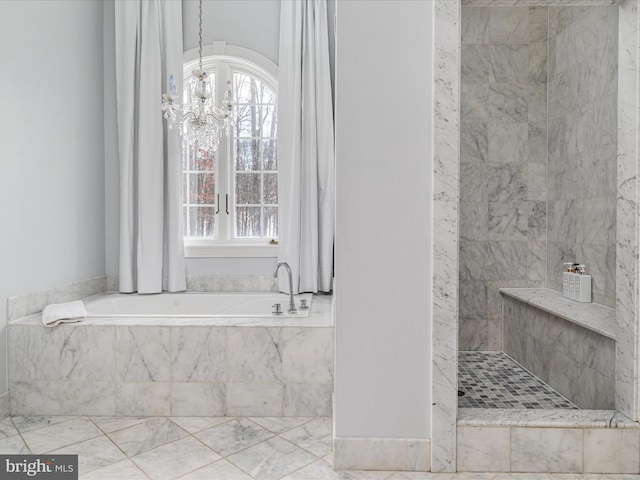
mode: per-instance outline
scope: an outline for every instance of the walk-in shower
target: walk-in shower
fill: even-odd
[[[518,318],[506,317],[500,288],[542,288],[562,292],[562,263],[576,261],[586,264],[593,281],[593,302],[605,307],[603,315],[607,317],[616,303],[616,197],[618,82],[618,6],[474,6],[462,5],[461,29],[459,291],[459,387],[464,393],[458,405],[512,408],[550,408],[614,408],[615,354],[610,337],[584,345],[584,337],[598,336],[588,321],[580,326],[583,315],[566,318],[548,307],[563,301],[551,294],[541,305],[510,309]],[[501,401],[495,392],[507,388],[526,401]],[[598,391],[587,399],[576,391],[587,381]],[[540,378],[534,388],[520,375],[523,367]],[[540,319],[533,312],[530,323],[520,321],[527,308],[542,309]],[[548,401],[548,383],[567,398]],[[500,360],[500,376],[489,366]]]

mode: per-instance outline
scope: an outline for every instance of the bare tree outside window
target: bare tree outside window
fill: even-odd
[[[216,189],[215,158],[214,152],[197,149],[197,145],[191,146],[185,141],[183,145],[183,200],[184,236],[197,238],[208,237],[214,237],[215,233]]]
[[[229,134],[223,131],[217,151],[206,151],[185,141],[182,147],[182,167],[183,231],[186,246],[247,245],[268,245],[264,240],[277,239],[278,233],[277,89],[275,70],[268,66],[236,61],[233,57],[203,57],[203,66],[213,80],[214,90],[212,94],[218,103],[223,103],[222,95],[226,90],[228,78],[231,82],[236,122]],[[193,66],[193,62],[184,64],[186,77]],[[189,93],[186,89],[183,93],[185,98]]]
[[[236,153],[235,170],[235,236],[244,238],[265,237],[277,238],[277,168],[276,145],[277,123],[277,99],[273,91],[258,79],[248,74],[236,72],[234,76],[234,87],[237,97],[237,123],[235,129],[235,149]]]

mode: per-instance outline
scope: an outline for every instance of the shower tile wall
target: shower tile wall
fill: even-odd
[[[545,264],[547,128],[547,7],[462,7],[460,223],[460,316],[459,350],[502,350],[501,298],[497,290],[502,287],[544,286],[546,270]]]
[[[618,6],[600,7],[549,7],[549,115],[548,240],[547,261],[548,287],[560,291],[562,263],[575,260],[586,264],[592,277],[593,302],[615,307],[616,198]]]

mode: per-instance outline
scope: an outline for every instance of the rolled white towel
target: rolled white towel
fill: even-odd
[[[42,312],[42,321],[45,327],[53,327],[58,325],[61,323],[70,323],[79,322],[87,318],[87,313],[84,305],[82,301],[75,301],[71,302],[58,304],[51,304],[45,307]]]

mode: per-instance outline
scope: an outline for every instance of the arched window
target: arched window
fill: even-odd
[[[183,204],[185,245],[187,256],[276,256],[274,242],[278,235],[277,146],[277,66],[257,53],[242,48],[228,46],[222,42],[217,42],[203,50],[203,68],[213,80],[214,89],[213,93],[217,106],[221,104],[228,80],[232,81],[232,91],[237,121],[229,135],[223,132],[217,152],[198,151],[197,147],[183,143]],[[197,50],[185,53],[184,77],[189,79],[192,70],[198,67]]]

